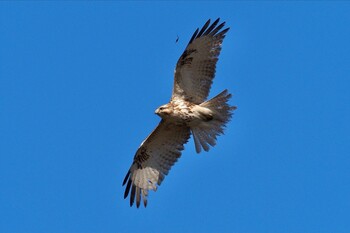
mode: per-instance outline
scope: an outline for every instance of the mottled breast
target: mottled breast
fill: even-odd
[[[177,120],[183,121],[186,122],[190,122],[193,118],[193,112],[192,110],[195,105],[189,102],[183,100],[177,99],[175,99],[170,102],[173,108],[173,117]]]

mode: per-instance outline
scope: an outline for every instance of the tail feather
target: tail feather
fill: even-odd
[[[200,153],[202,148],[206,151],[209,151],[210,147],[216,146],[216,140],[217,136],[224,134],[224,129],[226,125],[233,115],[233,111],[237,108],[234,106],[230,106],[227,101],[233,96],[227,92],[229,91],[225,90],[210,100],[203,102],[200,106],[208,109],[212,112],[213,116],[212,120],[204,121],[197,125],[191,128],[194,139],[196,151],[198,153]]]
[[[205,151],[208,151],[210,147],[209,146],[207,142],[207,138],[206,135],[199,131],[198,133],[199,135],[199,140],[201,144],[201,145]]]

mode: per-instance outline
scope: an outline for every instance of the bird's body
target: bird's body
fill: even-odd
[[[163,119],[166,120],[173,122],[179,123],[183,123],[187,124],[191,122],[194,118],[192,109],[195,105],[194,104],[187,101],[182,101],[178,99],[174,100],[173,100],[167,104],[161,106],[154,112],[158,115]]]
[[[163,119],[168,121],[171,122],[178,123],[182,123],[188,125],[195,120],[196,116],[193,110],[197,105],[194,104],[190,102],[179,99],[174,99],[176,100],[173,100],[167,104],[161,106],[157,109],[155,113]]]
[[[167,104],[161,106],[154,112],[158,115],[163,119],[175,123],[184,124],[190,127],[195,127],[199,125],[204,122],[208,122],[215,119],[220,119],[220,113],[218,113],[213,109],[203,106],[192,103],[184,100],[179,99],[175,99]],[[226,110],[230,110],[230,107],[226,106]],[[231,96],[229,94],[228,98]],[[226,91],[225,92],[226,95]]]
[[[134,157],[134,160],[124,180],[123,185],[127,184],[124,196],[125,198],[130,194],[130,205],[133,205],[136,197],[136,206],[139,207],[142,197],[145,207],[147,203],[148,190],[156,190],[170,170],[172,165],[177,161],[180,156],[185,144],[192,134],[194,139],[196,152],[200,153],[202,149],[206,151],[216,144],[216,137],[222,134],[227,123],[230,119],[236,107],[228,105],[228,101],[232,96],[225,90],[210,100],[206,101],[215,73],[216,63],[221,50],[221,45],[226,33],[230,28],[219,31],[223,28],[224,22],[217,26],[219,18],[211,26],[209,19],[201,30],[197,29],[190,40],[189,44],[179,59],[176,66],[174,84],[172,95],[170,102],[156,109],[155,113],[163,119],[156,128],[141,144]]]

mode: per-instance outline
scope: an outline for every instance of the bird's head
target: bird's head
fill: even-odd
[[[155,114],[156,114],[161,117],[165,117],[171,114],[171,110],[172,111],[168,104],[166,104],[161,106],[155,110]]]

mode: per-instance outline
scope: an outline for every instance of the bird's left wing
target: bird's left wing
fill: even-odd
[[[127,185],[125,190],[124,197],[125,199],[130,194],[130,206],[132,206],[136,197],[136,206],[139,207],[141,200],[141,195],[146,208],[147,202],[148,191],[152,189],[152,190],[156,191],[158,185],[160,185],[164,178],[168,173],[172,166],[181,155],[181,151],[184,149],[184,145],[188,140],[190,136],[190,130],[186,125],[173,123],[162,120],[161,121],[154,131],[142,142],[135,155],[134,160],[123,182],[123,185]]]

